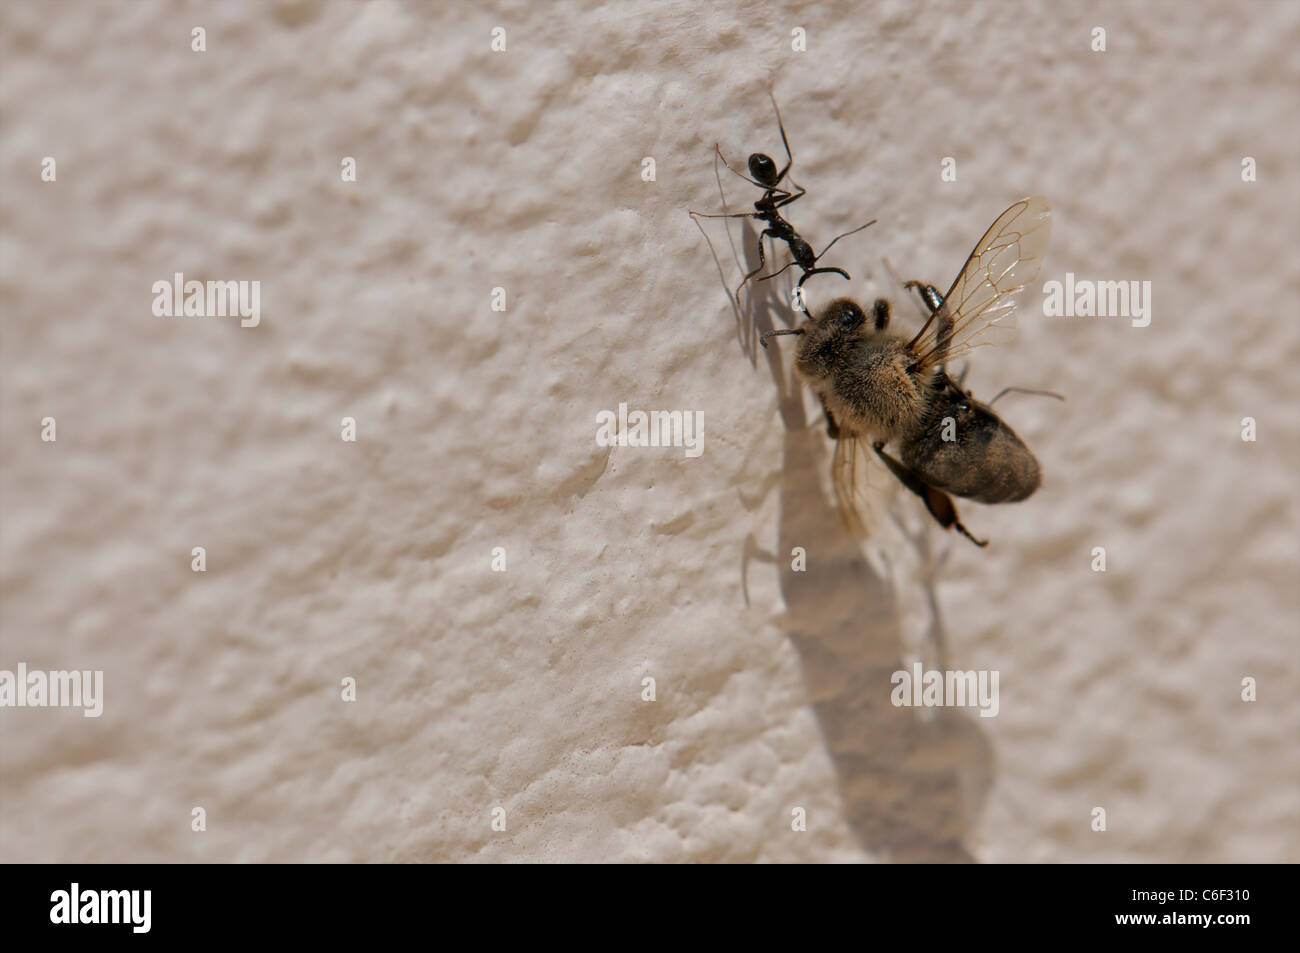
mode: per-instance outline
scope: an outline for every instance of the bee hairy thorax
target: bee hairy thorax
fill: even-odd
[[[911,431],[923,424],[928,394],[933,386],[933,371],[916,370],[916,357],[907,347],[907,339],[890,334],[874,333],[812,349],[797,366],[842,424],[855,433],[875,439],[887,441]]]

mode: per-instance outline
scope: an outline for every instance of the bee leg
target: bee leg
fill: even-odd
[[[954,334],[954,325],[951,314],[946,310],[940,310],[944,299],[934,286],[913,280],[904,282],[906,288],[916,289],[930,313],[930,317],[922,328],[909,344],[909,348],[915,345],[924,335],[933,321],[938,318],[940,322],[936,334],[935,359],[929,362],[943,370],[946,364],[950,342]]]
[[[945,529],[954,528],[977,546],[984,547],[988,545],[988,540],[980,540],[972,535],[959,520],[956,508],[950,496],[944,492],[925,483],[917,473],[900,462],[883,450],[883,443],[874,443],[873,449],[900,482],[924,501],[933,518]]]
[[[878,298],[873,305],[874,326],[877,331],[883,331],[888,326],[891,315],[891,306],[887,299]]]
[[[824,397],[822,397],[821,401],[827,423],[827,435],[832,439],[838,440],[840,435],[840,431],[832,413],[826,404]]]
[[[904,282],[904,288],[915,289],[930,313],[937,311],[943,301],[943,297],[933,285],[914,280]]]

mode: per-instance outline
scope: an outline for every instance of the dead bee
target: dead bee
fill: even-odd
[[[1050,231],[1050,206],[1039,195],[1018,202],[998,217],[976,246],[945,297],[915,281],[931,312],[922,330],[910,339],[887,330],[891,311],[885,299],[876,300],[870,318],[854,300],[839,298],[798,329],[768,331],[763,338],[784,334],[801,334],[794,367],[821,399],[828,421],[828,432],[837,439],[833,468],[836,496],[852,529],[866,534],[864,481],[866,443],[908,489],[922,498],[933,517],[945,528],[954,528],[979,546],[986,546],[962,525],[949,493],[989,504],[1024,500],[1039,487],[1040,469],[1031,451],[988,405],[977,401],[944,371],[947,361],[975,347],[996,342],[1000,332],[1013,329],[1013,313],[1018,293],[1037,275]],[[883,449],[897,440],[901,461]]]

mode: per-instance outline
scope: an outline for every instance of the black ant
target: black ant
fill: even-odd
[[[847,271],[837,267],[817,267],[817,263],[839,239],[856,233],[875,223],[875,219],[833,239],[820,254],[815,254],[812,247],[781,214],[780,210],[805,195],[807,191],[791,179],[795,192],[780,186],[794,162],[775,97],[770,93],[787,158],[787,164],[778,172],[774,159],[763,153],[752,153],[747,160],[751,178],[733,169],[722,154],[719,145],[715,144],[715,152],[726,168],[741,178],[764,190],[763,196],[754,203],[755,213],[705,213],[691,212],[691,216],[717,218],[755,218],[769,225],[759,236],[758,249],[759,265],[745,276],[736,293],[737,298],[746,283],[765,267],[763,238],[786,241],[793,257],[792,261],[773,274],[763,276],[760,280],[773,279],[795,264],[804,271],[796,287],[801,288],[806,280],[815,274],[834,273],[851,280]],[[796,295],[796,301],[803,314],[808,315],[801,293]]]

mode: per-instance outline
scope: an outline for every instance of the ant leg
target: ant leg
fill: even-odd
[[[797,261],[792,260],[776,272],[764,276],[758,280],[762,281],[771,279],[777,277],[784,272],[784,271],[797,264]]]
[[[979,540],[970,533],[959,520],[955,505],[948,494],[927,484],[916,471],[908,467],[884,451],[882,442],[873,443],[873,449],[900,482],[924,501],[932,517],[945,529],[953,528],[981,548],[989,545],[987,540]]]
[[[773,234],[773,229],[766,229],[759,235],[758,242],[758,252],[759,262],[757,267],[745,276],[741,283],[738,287],[736,293],[737,298],[747,282],[765,267],[765,257],[763,249],[763,239]]]
[[[784,147],[787,153],[787,164],[781,171],[775,181],[779,183],[785,176],[792,165],[793,161],[792,154],[784,128],[782,119],[772,89],[769,87],[769,95],[775,110]]]
[[[782,208],[792,203],[805,195],[806,191],[803,187],[796,184],[795,188],[799,191],[795,192],[790,192],[786,190],[775,190],[783,193],[783,197],[773,204],[773,208],[778,209]]]
[[[692,217],[707,218],[760,218],[761,216],[757,213],[752,212],[740,213],[702,213],[692,210],[688,212]]]
[[[827,405],[824,397],[820,397],[821,402],[826,419],[827,435],[832,439],[838,440],[840,433],[839,427],[834,418],[833,414]]]
[[[766,190],[767,186],[760,183],[731,167],[721,152],[719,143],[715,143],[715,152],[726,168],[734,174],[760,189]]]

